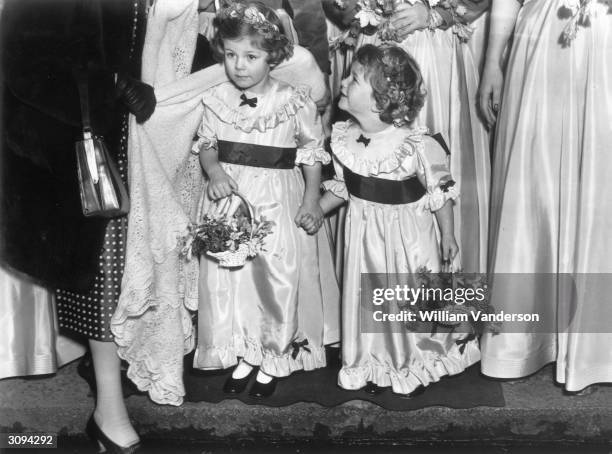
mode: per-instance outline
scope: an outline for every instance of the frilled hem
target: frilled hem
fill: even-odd
[[[409,394],[421,385],[425,386],[438,381],[444,376],[462,373],[467,368],[480,360],[480,353],[477,340],[473,340],[465,344],[465,349],[462,354],[456,344],[447,355],[439,358],[431,364],[415,364],[408,369],[396,370],[384,365],[371,362],[366,366],[352,367],[343,367],[340,371],[338,377],[338,383],[343,389],[356,390],[363,388],[368,382],[372,382],[381,387],[391,386],[394,393],[401,394]]]
[[[331,163],[331,157],[329,153],[322,148],[312,148],[308,149],[298,149],[297,152],[295,165],[304,165],[311,166],[318,162],[324,165]]]
[[[291,353],[280,356],[275,356],[264,352],[262,346],[255,340],[235,335],[233,345],[222,347],[210,347],[206,348],[198,347],[195,352],[194,367],[202,369],[226,369],[238,364],[238,358],[242,358],[248,363],[255,366],[259,366],[262,371],[269,375],[276,377],[285,377],[299,370],[309,371],[326,366],[326,358],[324,346],[316,347],[308,345],[309,352],[302,348],[294,359]]]
[[[273,129],[280,124],[285,122],[296,115],[298,111],[304,107],[309,102],[313,102],[309,97],[310,88],[306,86],[294,87],[294,92],[287,101],[273,112],[257,117],[250,117],[246,115],[238,110],[230,108],[226,103],[215,95],[215,91],[216,87],[205,93],[202,97],[202,102],[223,121],[232,125],[236,128],[248,133],[255,129],[262,132]]]
[[[334,179],[323,181],[322,185],[323,189],[330,192],[335,195],[345,200],[349,200],[349,194],[345,183]]]
[[[340,163],[354,172],[366,176],[374,176],[393,172],[401,166],[407,156],[410,156],[417,151],[422,151],[424,147],[423,139],[424,135],[428,132],[428,128],[420,127],[408,130],[404,141],[398,146],[387,154],[376,159],[369,159],[365,157],[356,157],[354,153],[350,151],[347,145],[347,132],[353,122],[350,120],[334,124],[331,139],[331,145],[335,156]]]

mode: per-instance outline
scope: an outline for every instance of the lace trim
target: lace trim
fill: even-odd
[[[408,394],[416,389],[419,385],[427,386],[432,383],[440,380],[443,376],[459,374],[467,368],[480,360],[480,353],[477,340],[466,343],[463,353],[459,350],[459,346],[454,345],[450,351],[444,356],[439,357],[432,361],[412,364],[409,369],[397,370],[388,366],[371,362],[367,366],[351,367],[344,367],[339,371],[338,382],[341,387],[351,390],[361,389],[369,380],[380,386],[391,386],[394,393],[401,394]]]
[[[301,148],[297,150],[296,161],[296,165],[302,164],[303,165],[313,165],[317,162],[320,162],[324,165],[331,163],[331,157],[328,152],[321,148],[315,148],[305,149]]]
[[[385,155],[374,159],[370,159],[364,156],[356,157],[354,152],[350,150],[347,144],[347,132],[354,123],[350,120],[334,124],[331,142],[334,154],[338,160],[346,167],[355,172],[365,176],[375,176],[382,173],[391,173],[400,167],[407,156],[411,156],[416,152],[422,152],[424,149],[423,136],[427,133],[428,129],[424,127],[418,127],[413,129],[407,130],[407,135],[404,141],[398,146]]]
[[[263,132],[270,130],[296,116],[297,112],[304,107],[307,103],[312,102],[309,95],[311,89],[306,86],[301,86],[297,87],[292,87],[293,92],[289,99],[281,106],[274,111],[267,114],[256,117],[249,117],[242,111],[228,107],[225,101],[220,98],[216,95],[216,87],[204,94],[202,98],[203,103],[210,109],[223,121],[230,124],[244,132],[249,133],[254,129]]]

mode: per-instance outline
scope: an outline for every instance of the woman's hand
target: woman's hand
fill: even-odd
[[[422,3],[418,2],[413,5],[405,4],[398,5],[391,19],[392,26],[397,30],[398,38],[403,41],[408,36],[418,30],[424,29],[428,27],[429,17],[429,9]]]
[[[478,96],[480,110],[489,128],[494,126],[501,102],[501,96],[504,79],[503,72],[500,66],[496,64],[487,64],[483,71]]]
[[[324,214],[317,200],[313,200],[305,199],[299,209],[295,218],[295,222],[297,226],[302,228],[310,235],[316,234],[322,225]]]
[[[444,235],[443,233],[441,240],[441,248],[442,258],[444,262],[451,262],[459,252],[459,248],[456,241],[454,235]]]
[[[208,172],[209,182],[207,190],[208,197],[212,200],[216,200],[230,196],[233,192],[238,190],[238,184],[218,165],[215,169]]]

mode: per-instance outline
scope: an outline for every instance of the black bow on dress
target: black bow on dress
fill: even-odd
[[[309,353],[312,351],[307,347],[308,343],[308,342],[307,338],[302,341],[295,341],[291,343],[291,347],[293,348],[292,354],[291,355],[293,359],[296,359],[299,353],[300,349],[302,349]]]
[[[247,105],[251,107],[251,108],[255,108],[257,105],[257,97],[249,98],[245,95],[247,94],[242,93],[240,97],[241,101],[240,106]]]
[[[363,143],[366,148],[369,144],[371,140],[370,138],[366,138],[362,133],[356,141],[358,143]]]

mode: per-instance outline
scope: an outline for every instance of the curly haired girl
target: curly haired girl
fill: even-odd
[[[263,398],[273,394],[277,377],[285,377],[297,370],[311,370],[325,365],[322,285],[319,278],[319,252],[314,234],[321,223],[323,214],[318,202],[322,163],[330,162],[329,154],[323,150],[323,133],[316,106],[305,88],[292,87],[270,76],[270,69],[292,54],[292,47],[282,31],[279,19],[273,11],[260,3],[232,3],[216,18],[217,34],[213,42],[217,54],[222,58],[229,81],[218,85],[203,93],[204,115],[193,152],[199,154],[202,167],[208,177],[205,204],[229,196],[238,189],[254,205],[256,216],[275,222],[273,233],[266,238],[263,252],[240,268],[229,270],[202,256],[200,262],[198,340],[194,366],[203,369],[223,369],[236,365],[224,388],[227,394],[243,393],[255,372],[256,376],[249,392],[252,397]]]
[[[453,232],[453,201],[458,195],[449,171],[445,146],[426,134],[426,129],[410,127],[425,99],[420,71],[414,60],[399,47],[378,47],[367,45],[358,50],[353,61],[350,76],[343,80],[339,107],[349,113],[354,119],[334,124],[332,136],[332,146],[336,177],[324,183],[326,191],[321,200],[322,210],[328,212],[348,200],[345,228],[344,274],[342,312],[342,366],[338,382],[344,388],[354,390],[363,388],[374,395],[389,386],[397,394],[413,394],[445,375],[457,374],[480,359],[476,341],[456,341],[450,333],[409,332],[402,322],[395,323],[384,315],[402,313],[402,306],[393,300],[379,306],[377,301],[361,299],[371,285],[377,289],[393,287],[400,282],[416,287],[415,274],[424,269],[439,273],[443,261],[451,261],[459,251]]]

